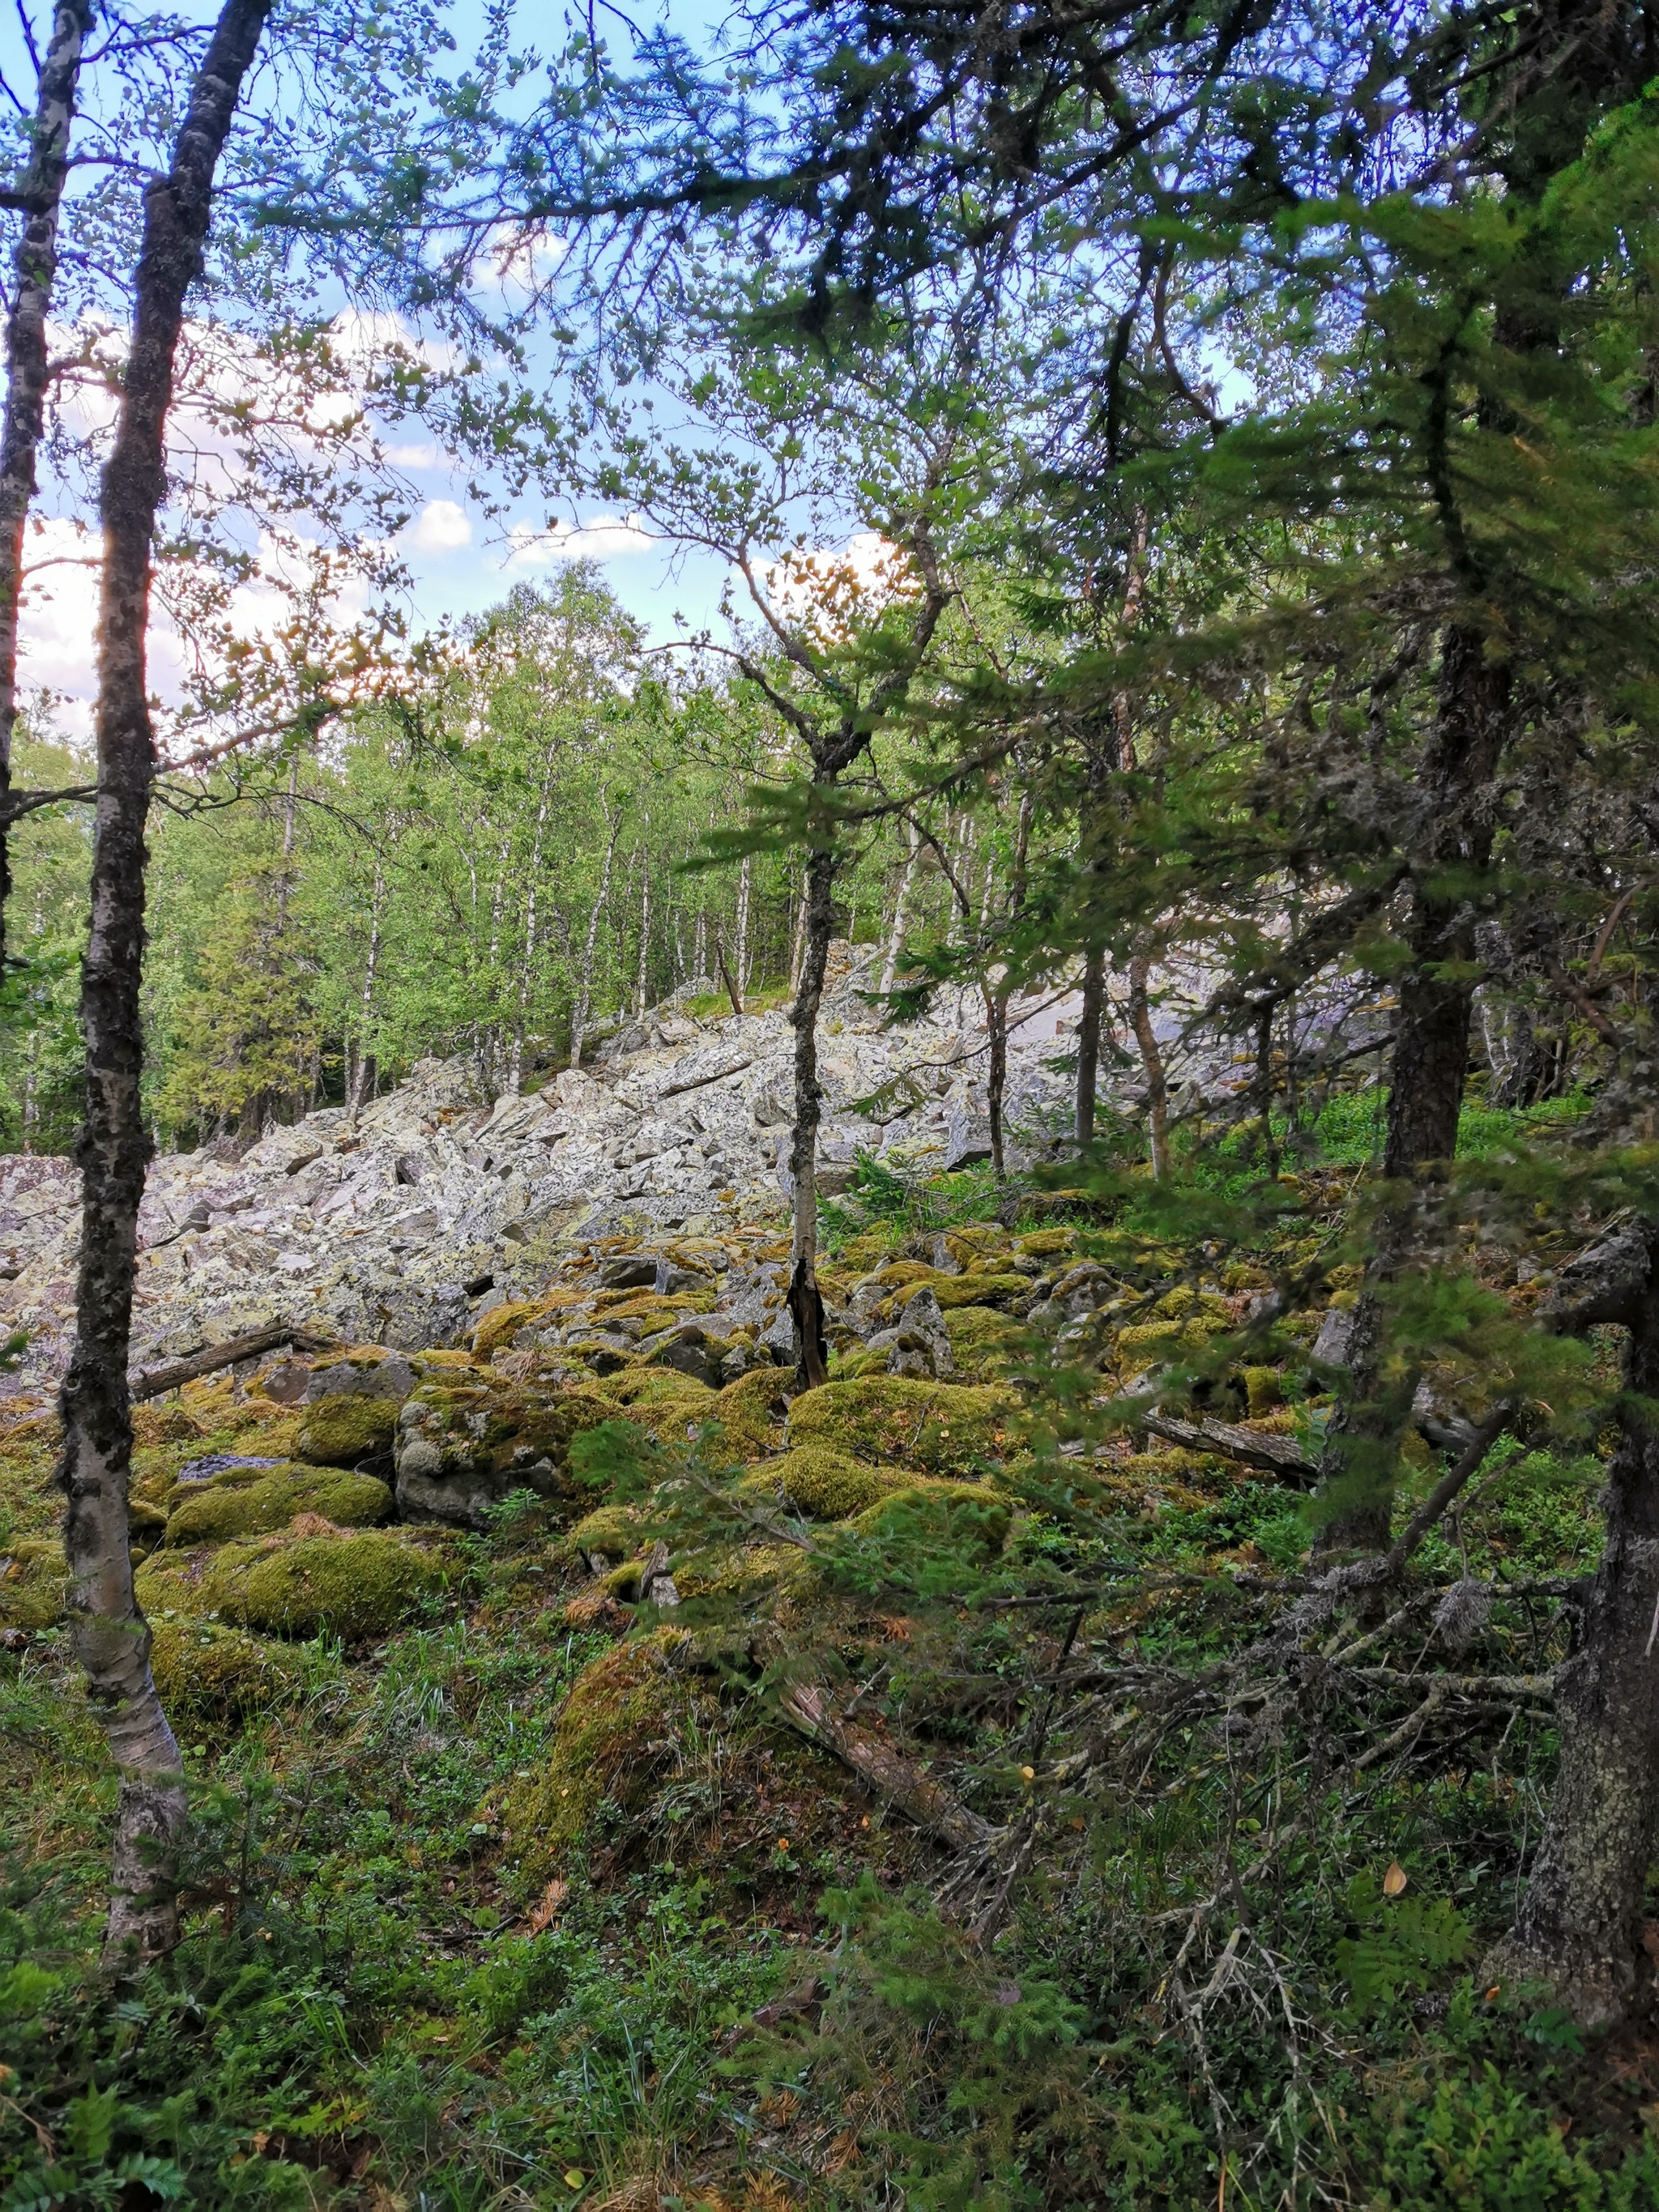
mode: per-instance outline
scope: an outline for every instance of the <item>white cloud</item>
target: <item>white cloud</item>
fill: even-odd
[[[586,558],[602,560],[648,550],[657,541],[637,515],[619,519],[599,517],[580,526],[557,521],[540,532],[527,524],[514,524],[507,533],[508,553],[499,565],[509,571],[546,567],[557,561]]]
[[[412,543],[420,550],[428,552],[449,552],[468,546],[472,541],[472,526],[470,518],[457,502],[445,499],[435,499],[426,502],[411,532]]]
[[[527,304],[546,282],[568,251],[566,242],[536,226],[500,223],[490,231],[483,255],[474,265],[471,282],[476,292],[500,294],[509,304]]]

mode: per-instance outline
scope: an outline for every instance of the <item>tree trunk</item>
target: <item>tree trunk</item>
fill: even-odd
[[[143,937],[145,815],[155,760],[147,697],[145,651],[155,520],[165,491],[165,437],[185,298],[201,266],[215,169],[272,0],[227,0],[194,84],[168,175],[148,186],[133,331],[114,442],[100,484],[104,549],[99,627],[98,791],[81,1011],[86,1054],[85,1115],[77,1152],[83,1182],[76,1344],[60,1396],[70,1632],[120,1779],[105,1959],[118,1972],[168,1949],[177,1939],[176,1854],[186,1813],[182,1762],[149,1674],[150,1635],[133,1592],[128,1504],[131,1429],[127,1370],[139,1209],[150,1144],[141,1115],[142,1037],[139,1006]]]
[[[1568,1317],[1571,1327],[1618,1321],[1629,1329],[1619,1416],[1621,1434],[1605,1492],[1606,1548],[1590,1587],[1575,1649],[1556,1675],[1556,1706],[1562,1753],[1548,1818],[1510,1937],[1487,1964],[1502,1979],[1547,1981],[1558,2001],[1584,2026],[1604,2026],[1623,2016],[1637,1987],[1645,1886],[1659,1833],[1659,1225],[1645,1222],[1605,1249],[1618,1264],[1617,1277]]]
[[[1412,913],[1405,933],[1413,957],[1400,990],[1382,1164],[1384,1178],[1420,1189],[1455,1153],[1468,1065],[1474,1002],[1475,878],[1490,860],[1494,823],[1486,794],[1498,768],[1506,730],[1511,686],[1510,668],[1487,659],[1480,632],[1453,623],[1444,634],[1437,725],[1419,769]],[[1398,1450],[1418,1381],[1414,1370],[1382,1385],[1386,1328],[1378,1291],[1409,1265],[1415,1229],[1410,1201],[1382,1215],[1350,1339],[1348,1385],[1328,1432],[1327,1502],[1340,1504],[1316,1539],[1316,1553],[1387,1547]]]
[[[834,851],[826,846],[811,849],[806,858],[799,982],[790,1018],[796,1032],[794,1062],[794,1124],[790,1156],[793,1214],[792,1261],[788,1304],[796,1328],[799,1386],[803,1389],[816,1387],[828,1379],[822,1300],[816,1280],[817,1228],[816,1141],[821,1115],[821,1094],[817,1074],[816,1030],[834,921],[833,887],[836,867]]]
[[[636,1013],[643,1014],[647,1002],[651,902],[651,865],[647,848],[641,848],[641,929],[636,985]]]
[[[1147,988],[1150,970],[1150,956],[1139,951],[1131,961],[1128,974],[1130,988],[1129,1014],[1146,1082],[1151,1164],[1155,1179],[1166,1180],[1170,1169],[1167,1082],[1161,1052],[1152,1018]]]
[[[1006,964],[1000,981],[994,988],[988,983],[986,992],[988,1036],[988,1094],[994,1177],[1000,1183],[1006,1179],[1004,1120],[1008,1027],[1007,1013],[1012,986]],[[1027,885],[1030,835],[1035,807],[1030,788],[1023,793],[1018,812],[1008,908],[1009,921],[1015,921],[1024,908]],[[988,858],[985,900],[981,913],[981,935],[988,927],[988,904],[993,869]]]
[[[28,210],[14,258],[15,292],[6,333],[8,377],[3,427],[0,427],[0,970],[5,963],[5,909],[11,885],[3,801],[9,790],[12,743],[17,714],[16,672],[25,527],[29,506],[36,490],[35,457],[43,432],[48,371],[47,319],[57,264],[58,227],[82,52],[94,21],[94,0],[57,0],[51,38],[40,69],[29,161],[17,188]]]
[[[1095,1133],[1097,1097],[1099,1052],[1105,989],[1105,956],[1103,950],[1091,950],[1086,957],[1082,981],[1082,1006],[1078,1027],[1079,1054],[1076,1079],[1074,1138],[1079,1151],[1092,1144]]]
[[[908,901],[922,843],[920,831],[913,821],[907,824],[908,837],[908,851],[897,887],[893,916],[879,985],[880,993],[885,994],[894,989],[898,962],[902,953]]]
[[[752,884],[752,855],[745,854],[740,866],[735,926],[734,966],[740,994],[746,995],[750,988],[751,965],[750,959],[750,921]]]
[[[586,937],[579,978],[577,999],[573,1018],[570,1064],[573,1068],[580,1068],[590,1006],[592,975],[599,923],[608,899],[614,856],[621,826],[620,811],[610,823],[610,833],[604,858],[600,883],[593,905]]]
[[[368,1048],[373,1000],[381,945],[381,924],[384,897],[384,877],[381,861],[377,854],[372,897],[370,939],[360,1001],[363,1042],[348,1099],[348,1125],[355,1129],[363,1105],[368,1081],[372,1078],[374,1062]]]

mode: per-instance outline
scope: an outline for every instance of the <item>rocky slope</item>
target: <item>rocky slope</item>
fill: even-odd
[[[352,1125],[343,1109],[326,1109],[276,1129],[240,1158],[210,1148],[155,1161],[143,1210],[133,1360],[140,1368],[282,1320],[342,1340],[410,1350],[464,1341],[491,1308],[544,1289],[572,1256],[620,1235],[658,1246],[675,1237],[720,1238],[776,1220],[787,1197],[793,1035],[783,1010],[698,1019],[687,1010],[703,982],[603,1040],[590,1068],[561,1073],[534,1093],[480,1101],[465,1060],[428,1061]],[[987,1157],[984,1035],[973,996],[943,1000],[929,1019],[885,1028],[856,988],[868,980],[837,946],[819,1030],[826,1115],[820,1145],[822,1188],[845,1188],[860,1149],[908,1168],[951,1169]],[[27,1399],[52,1388],[66,1359],[73,1322],[76,1177],[69,1160],[15,1157],[0,1163],[0,1328],[27,1334],[23,1359],[0,1386]],[[1051,1064],[1066,1048],[1070,1005],[1032,1001],[1011,1040],[1006,1107],[1018,1157],[1030,1157],[1066,1118],[1066,1079]],[[739,1269],[722,1314],[758,1318],[776,1285],[750,1266]]]

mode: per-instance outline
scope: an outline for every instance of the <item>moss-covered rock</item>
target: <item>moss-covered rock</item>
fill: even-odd
[[[301,1637],[314,1636],[325,1627],[349,1641],[384,1634],[415,1616],[458,1577],[458,1565],[448,1544],[428,1531],[368,1530],[227,1545],[214,1553],[190,1554],[160,1553],[144,1564],[137,1576],[139,1598],[147,1613],[220,1617],[249,1627]]]
[[[297,1456],[319,1466],[352,1467],[368,1458],[384,1455],[390,1451],[397,1429],[399,1406],[394,1400],[343,1394],[327,1396],[306,1409],[296,1442]]]
[[[876,1462],[891,1462],[943,1475],[964,1475],[986,1461],[1000,1461],[1006,1454],[1007,1425],[1018,1407],[1012,1392],[993,1386],[963,1385],[888,1376],[865,1376],[849,1382],[829,1383],[797,1397],[789,1410],[788,1435],[791,1445],[821,1444]]]
[[[1258,1419],[1273,1413],[1282,1403],[1282,1378],[1278,1370],[1269,1366],[1253,1365],[1242,1369],[1240,1378],[1246,1394],[1248,1417]]]
[[[685,1665],[692,1649],[683,1632],[666,1627],[617,1644],[592,1662],[577,1678],[559,1714],[549,1756],[538,1772],[511,1786],[500,1807],[504,1829],[529,1875],[538,1880],[555,1867],[604,1801],[609,1800],[626,1812],[642,1803],[672,1753],[672,1738],[685,1728],[700,1705],[714,1704]]]
[[[886,1310],[896,1316],[902,1314],[909,1299],[925,1287],[932,1289],[944,1311],[970,1306],[1005,1306],[1030,1292],[1030,1283],[1024,1275],[1010,1273],[975,1273],[957,1276],[935,1275],[925,1285],[919,1283],[908,1287],[906,1292],[889,1301]]]
[[[465,1380],[428,1380],[407,1401],[399,1416],[398,1470],[439,1477],[520,1472],[544,1460],[556,1471],[564,1468],[572,1437],[619,1415],[619,1400],[592,1389],[536,1383],[506,1383],[476,1369]]]
[[[814,1520],[834,1521],[848,1518],[907,1485],[908,1478],[865,1463],[823,1444],[806,1444],[751,1470],[737,1486],[738,1496],[763,1502],[786,1498],[805,1516]]]
[[[202,1620],[163,1619],[153,1621],[152,1671],[164,1705],[171,1717],[204,1722],[234,1721],[268,1709],[296,1693],[302,1679],[300,1665],[292,1651],[223,1623]]]
[[[945,1326],[953,1362],[964,1376],[976,1382],[999,1382],[1020,1367],[1028,1355],[1028,1333],[1024,1323],[994,1308],[977,1305],[959,1307],[946,1316]]]
[[[43,1629],[52,1626],[62,1617],[68,1585],[61,1544],[46,1536],[14,1537],[0,1546],[0,1625],[16,1629]]]
[[[754,1459],[775,1449],[787,1412],[786,1395],[793,1389],[793,1370],[759,1364],[719,1392],[713,1415],[720,1421],[732,1449],[744,1459]]]
[[[389,1486],[374,1478],[333,1468],[293,1466],[267,1469],[229,1469],[202,1486],[173,1491],[166,1522],[167,1542],[176,1548],[217,1543],[283,1529],[300,1513],[313,1513],[337,1524],[350,1527],[372,1527],[390,1516],[392,1501]]]
[[[599,1507],[579,1521],[570,1533],[570,1541],[586,1556],[599,1555],[613,1563],[632,1556],[642,1542],[643,1516],[637,1506],[611,1504]]]
[[[987,1485],[934,1480],[899,1486],[854,1517],[851,1526],[862,1535],[899,1534],[917,1537],[925,1547],[975,1551],[989,1557],[1002,1550],[1012,1519],[1008,1502]]]
[[[535,1301],[505,1302],[483,1315],[474,1329],[471,1340],[473,1352],[479,1359],[488,1359],[498,1346],[510,1340],[519,1329],[538,1316],[541,1310]]]

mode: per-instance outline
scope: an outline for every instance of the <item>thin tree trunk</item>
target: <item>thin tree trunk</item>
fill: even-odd
[[[143,937],[145,818],[155,757],[148,705],[145,654],[154,529],[165,489],[165,437],[185,297],[200,271],[215,170],[272,0],[227,0],[194,83],[168,175],[148,186],[133,331],[112,449],[100,494],[104,544],[99,627],[98,787],[82,1011],[87,1072],[83,1127],[77,1150],[83,1181],[76,1344],[60,1396],[70,1632],[120,1780],[104,1956],[111,1969],[125,1972],[177,1942],[176,1860],[187,1808],[181,1759],[149,1674],[150,1635],[133,1591],[128,1503],[131,1430],[127,1373],[139,1207],[151,1142],[142,1119],[140,993]]]
[[[921,834],[915,822],[907,822],[908,845],[906,859],[899,879],[892,921],[878,988],[883,994],[894,989],[898,962],[902,953],[909,896],[922,844]]]
[[[385,884],[382,861],[376,854],[371,911],[371,930],[364,979],[360,995],[362,1042],[348,1101],[348,1124],[355,1129],[364,1103],[367,1086],[374,1073],[374,1060],[368,1049],[374,994],[381,945]]]
[[[642,846],[640,857],[641,888],[640,937],[636,988],[636,1013],[643,1014],[647,1002],[648,969],[651,908],[651,866],[648,850]]]
[[[807,917],[807,891],[804,882],[794,918],[790,963],[790,988],[793,994],[799,991],[801,981],[803,951],[805,941]]]
[[[31,133],[30,159],[17,188],[28,210],[14,258],[15,293],[7,326],[7,398],[0,441],[0,969],[5,957],[5,912],[11,886],[4,799],[9,791],[12,744],[17,714],[16,672],[25,528],[29,506],[36,490],[35,458],[43,431],[48,373],[47,320],[56,270],[58,222],[82,54],[94,18],[94,0],[56,0],[50,40],[41,64]]]
[[[794,1058],[794,1126],[790,1156],[793,1216],[792,1260],[788,1305],[796,1326],[799,1387],[811,1389],[826,1382],[828,1349],[824,1336],[823,1304],[816,1279],[817,1231],[816,1143],[823,1100],[817,1073],[816,1030],[833,928],[835,854],[827,844],[810,850],[805,862],[799,982],[789,1019],[797,1032]]]
[[[750,981],[750,921],[752,880],[752,854],[744,854],[739,872],[735,929],[734,966],[740,994],[747,995]]]
[[[1652,1411],[1659,1394],[1659,1226],[1644,1221],[1615,1237],[1563,1276],[1555,1324],[1581,1330],[1599,1322],[1622,1323],[1628,1330],[1618,1417],[1621,1431],[1605,1491],[1606,1546],[1585,1601],[1574,1650],[1556,1674],[1555,1706],[1562,1753],[1549,1814],[1510,1940],[1486,1963],[1493,1979],[1543,1981],[1582,2025],[1604,2027],[1625,2014],[1637,1988],[1646,1882],[1659,1838],[1659,1698],[1653,1693],[1659,1650],[1659,1425]],[[1603,1275],[1575,1297],[1574,1274]]]
[[[1487,659],[1480,632],[1454,623],[1444,635],[1436,728],[1419,767],[1412,912],[1404,933],[1413,957],[1400,989],[1382,1170],[1386,1180],[1420,1190],[1454,1156],[1467,1073],[1474,1002],[1475,908],[1468,878],[1486,869],[1495,829],[1486,794],[1498,765],[1507,725],[1512,680],[1508,665]],[[1413,1206],[1410,1202],[1383,1213],[1350,1334],[1347,1388],[1329,1428],[1323,1492],[1334,1511],[1316,1538],[1316,1553],[1387,1547],[1398,1449],[1419,1378],[1409,1363],[1385,1382],[1385,1328],[1379,1291],[1411,1261]]]
[[[538,921],[538,904],[540,866],[550,797],[552,752],[550,748],[544,762],[527,878],[525,951],[519,984],[515,1022],[510,1056],[508,1091],[517,1096],[522,1088],[524,1047],[536,952]]]
[[[1105,989],[1105,956],[1103,949],[1091,949],[1086,956],[1082,980],[1082,1002],[1078,1029],[1079,1053],[1075,1095],[1074,1137],[1079,1151],[1092,1144],[1095,1133],[1098,1082],[1099,1050]]]
[[[993,990],[988,985],[986,999],[988,1040],[988,1096],[994,1177],[999,1183],[1006,1180],[1004,1105],[1006,1077],[1007,1012],[1012,987],[1006,965],[1002,981]],[[1030,834],[1034,811],[1033,797],[1028,788],[1023,794],[1019,808],[1009,902],[1009,921],[1016,919],[1024,907],[1027,884]],[[988,925],[992,869],[988,858],[985,903],[981,915],[981,930]]]
[[[621,811],[609,823],[610,831],[604,859],[600,882],[590,917],[580,970],[577,999],[573,1020],[570,1064],[573,1068],[580,1068],[590,1007],[592,983],[599,928],[608,900],[614,856],[621,826]]]
[[[1147,1085],[1149,1141],[1152,1171],[1155,1179],[1166,1179],[1170,1169],[1167,1081],[1160,1048],[1152,1018],[1148,990],[1151,957],[1144,951],[1135,954],[1128,968],[1130,1024],[1135,1036]]]

